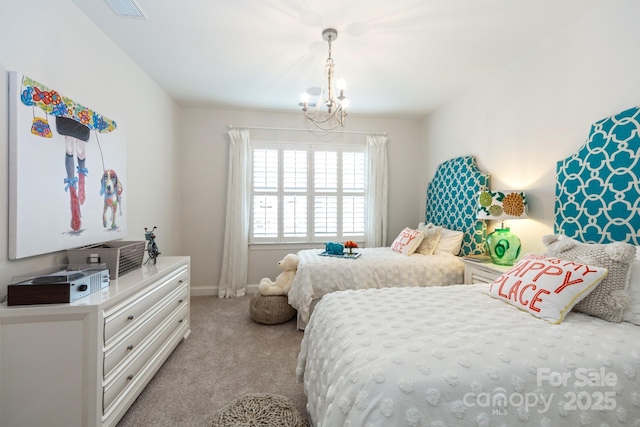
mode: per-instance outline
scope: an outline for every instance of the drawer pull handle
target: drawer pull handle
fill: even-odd
[[[128,347],[127,345],[127,350],[131,351],[132,350],[134,346],[133,345],[129,345]]]
[[[134,316],[133,315],[129,315],[127,318],[127,320],[133,320]]]
[[[181,319],[180,318],[179,323],[182,323],[183,321],[183,319]]]
[[[181,303],[184,301],[181,299],[177,302]]]
[[[129,381],[133,379],[133,375],[129,375],[127,378],[128,382]]]
[[[182,284],[183,282],[183,280],[179,280],[179,282],[177,283]]]

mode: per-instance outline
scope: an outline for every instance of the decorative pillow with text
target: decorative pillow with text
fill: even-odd
[[[596,267],[552,257],[531,254],[527,254],[511,269],[503,274],[491,284],[489,292],[490,296],[504,301],[516,307],[550,323],[556,324],[561,323],[566,315],[577,303],[583,299],[601,282],[608,272],[606,268]]]
[[[405,227],[394,241],[391,246],[392,250],[405,255],[410,255],[414,253],[422,241],[424,237],[424,232]]]

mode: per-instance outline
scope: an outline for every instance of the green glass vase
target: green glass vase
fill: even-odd
[[[514,261],[518,258],[521,247],[521,241],[515,234],[511,233],[509,228],[499,228],[487,236],[485,244],[487,250],[494,264],[509,266],[514,265]]]

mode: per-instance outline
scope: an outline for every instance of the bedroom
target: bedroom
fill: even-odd
[[[640,58],[633,54],[640,32],[635,20],[640,14],[639,4],[631,0],[602,2],[597,7],[504,65],[493,75],[423,118],[385,118],[349,116],[351,129],[385,130],[395,142],[390,148],[390,175],[389,242],[406,225],[415,225],[423,215],[424,188],[439,163],[457,155],[476,154],[482,169],[491,172],[493,188],[523,188],[529,192],[532,219],[512,228],[522,238],[525,251],[538,252],[543,249],[540,237],[552,230],[554,163],[574,151],[585,139],[591,122],[637,104],[640,97]],[[150,222],[158,226],[158,243],[164,255],[183,254],[192,256],[192,295],[216,295],[222,260],[224,209],[218,202],[226,194],[227,125],[299,127],[299,113],[180,106],[118,48],[70,1],[32,1],[32,12],[25,12],[23,2],[11,0],[0,5],[1,26],[0,67],[2,71],[0,129],[7,136],[7,71],[16,70],[46,79],[52,85],[63,86],[80,99],[87,99],[104,110],[112,111],[127,124],[130,191],[129,221],[130,237],[139,240]],[[0,286],[3,290],[12,277],[63,262],[64,254],[58,253],[11,262],[6,258],[6,246],[0,249]],[[275,275],[275,263],[287,251],[250,251],[249,283],[257,283],[261,277]],[[60,26],[54,32],[47,26],[30,26],[27,32],[16,16],[47,17]],[[151,167],[165,176],[161,196],[145,179]],[[78,57],[68,41],[79,34],[87,35],[79,40],[81,51],[92,52],[100,45],[98,58],[91,54]],[[7,206],[7,175],[1,177],[2,206]],[[7,225],[7,210],[0,211],[0,222]],[[204,197],[199,190],[206,184],[211,192]],[[411,165],[412,175],[403,172],[402,164]],[[3,149],[0,160],[7,165],[7,151]],[[96,81],[104,82],[103,90],[96,91]],[[0,231],[6,240],[7,226]],[[82,79],[81,75],[93,75],[92,79]],[[153,166],[144,161],[152,156]]]

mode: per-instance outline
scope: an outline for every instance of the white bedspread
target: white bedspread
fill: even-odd
[[[430,288],[396,288],[339,292],[328,295],[318,304],[304,334],[297,369],[298,380],[303,381],[311,420],[316,427],[365,426],[594,426],[640,425],[640,326],[610,323],[579,313],[570,313],[561,325],[552,325],[484,294],[488,286],[468,285]]]
[[[393,251],[388,246],[378,248],[363,248],[356,250],[362,254],[357,259],[346,259],[317,255],[324,251],[320,249],[301,250],[297,254],[299,258],[298,268],[288,296],[290,305],[298,310],[298,317],[306,323],[309,319],[311,301],[338,290],[406,286],[441,286],[463,283],[464,265],[458,256],[442,252],[429,256],[418,254],[407,256]]]

